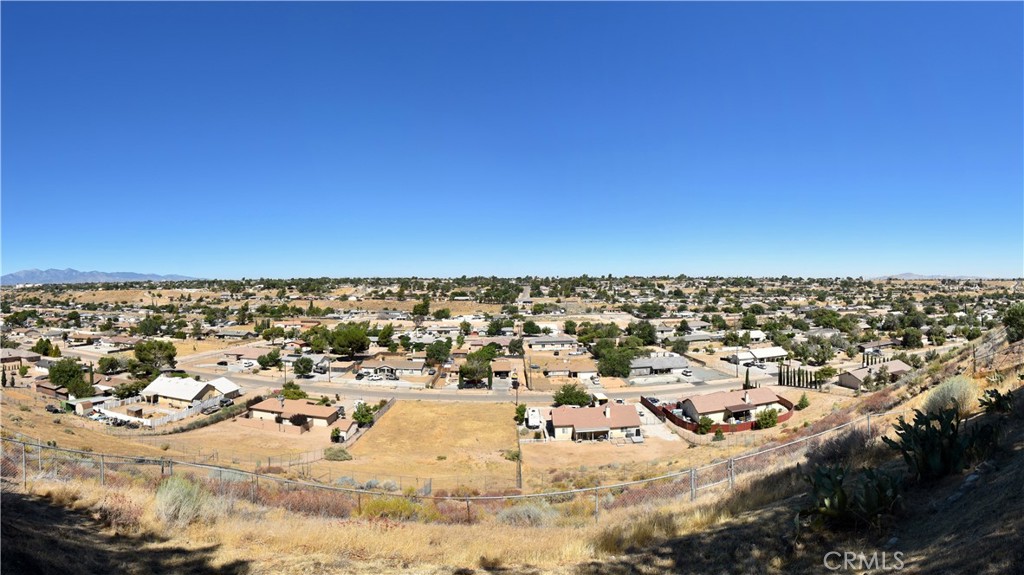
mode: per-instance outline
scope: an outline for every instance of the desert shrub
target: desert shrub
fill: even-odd
[[[714,423],[712,419],[706,416],[701,416],[697,424],[697,428],[696,433],[702,435],[707,434],[711,429]]]
[[[506,460],[515,462],[520,460],[521,456],[521,452],[518,450],[505,450],[502,454]]]
[[[613,555],[619,555],[629,550],[646,548],[659,540],[673,537],[677,534],[678,528],[674,516],[667,512],[655,512],[638,517],[631,521],[619,523],[605,528],[596,535],[594,541],[594,547],[600,552]]]
[[[344,518],[352,515],[353,503],[350,497],[346,494],[326,490],[308,489],[297,489],[295,490],[279,490],[273,495],[264,498],[264,502],[269,505],[284,508],[292,512],[319,517],[335,517]]]
[[[242,413],[247,409],[245,405],[241,404],[234,404],[219,411],[211,415],[191,422],[184,426],[173,429],[170,433],[176,433],[198,429],[210,425],[232,418]]]
[[[774,427],[778,422],[778,411],[775,409],[766,409],[756,414],[756,425],[757,429],[768,429]]]
[[[399,490],[399,485],[395,482],[391,480],[388,480],[381,483],[381,489],[387,492],[394,492]]]
[[[336,479],[335,482],[338,486],[345,487],[357,487],[357,483],[352,477],[344,476]]]
[[[843,432],[839,432],[823,440],[815,446],[808,450],[807,459],[809,467],[814,468],[832,466],[848,466],[858,452],[864,450],[871,437],[865,429],[855,428]]]
[[[810,494],[814,502],[813,506],[803,512],[817,517],[821,521],[833,526],[850,527],[864,525],[879,527],[883,518],[896,512],[903,505],[899,479],[892,476],[872,469],[865,469],[854,487],[846,484],[849,474],[848,470],[841,466],[819,466],[803,477],[810,487]]]
[[[451,500],[435,500],[434,505],[437,515],[437,521],[446,524],[461,524],[474,523],[479,520],[479,505],[469,505],[468,511],[465,501]],[[435,493],[435,495],[445,492],[440,491]]]
[[[945,380],[930,393],[924,403],[924,411],[930,414],[937,414],[947,409],[955,408],[956,417],[962,419],[969,413],[977,399],[978,393],[976,384],[970,379],[964,376],[954,376]]]
[[[721,428],[717,429],[716,429],[713,440],[716,441],[721,441],[725,440],[725,437],[723,432]]]
[[[362,485],[362,489],[369,490],[373,490],[377,489],[380,485],[380,481],[376,479],[372,479],[367,481]]]
[[[264,397],[260,395],[256,395],[246,400],[244,404],[246,408],[250,408],[254,405],[263,401]]]
[[[861,413],[878,413],[887,411],[899,403],[899,398],[894,387],[886,387],[876,392],[872,393],[861,402],[860,409]]]
[[[961,432],[961,421],[955,408],[948,408],[935,413],[927,413],[916,409],[913,422],[908,422],[901,416],[895,427],[897,441],[883,436],[883,441],[892,448],[901,452],[911,474],[922,480],[938,479],[952,473],[961,471],[968,465],[971,437]]]
[[[159,518],[169,524],[180,526],[185,526],[196,522],[208,520],[211,516],[212,497],[197,484],[186,478],[179,475],[173,475],[164,480],[157,489],[156,498],[156,510]]]
[[[368,518],[384,518],[398,520],[410,520],[433,521],[442,519],[435,507],[423,505],[405,497],[374,497],[363,501],[361,515]]]
[[[267,465],[269,466],[257,466],[254,473],[261,474],[283,474],[285,471],[283,467],[279,466]]]
[[[505,525],[525,527],[541,527],[547,525],[558,513],[547,503],[542,501],[524,503],[503,509],[496,516],[496,520]]]
[[[301,414],[292,414],[288,419],[289,423],[294,426],[299,427],[305,426],[308,421],[308,416]]]
[[[97,505],[97,512],[102,522],[119,532],[135,533],[141,528],[143,512],[143,507],[122,493],[114,492],[108,492]]]
[[[806,434],[811,435],[828,430],[851,421],[851,415],[846,411],[834,411],[816,421],[806,428]]]
[[[809,407],[810,403],[806,393],[803,393],[800,398],[797,404],[794,406],[796,410],[800,411]]]
[[[492,557],[484,555],[480,557],[478,563],[480,568],[486,571],[493,571],[502,570],[502,560],[498,557]]]
[[[348,461],[354,459],[348,452],[346,448],[340,447],[329,447],[324,449],[323,456],[324,459],[330,461]]]

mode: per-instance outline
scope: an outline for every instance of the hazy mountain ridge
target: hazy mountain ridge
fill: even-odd
[[[28,284],[90,283],[98,283],[136,281],[175,281],[195,279],[187,276],[175,275],[164,275],[128,272],[81,271],[69,268],[63,269],[51,269],[44,270],[33,269],[14,272],[0,276],[0,284],[5,285]]]

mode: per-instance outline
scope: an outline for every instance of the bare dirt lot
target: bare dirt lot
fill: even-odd
[[[350,473],[357,477],[361,474],[378,474],[383,478],[399,475],[434,478],[434,489],[452,489],[462,476],[469,483],[475,478],[492,478],[507,486],[514,482],[517,465],[505,457],[504,452],[517,450],[516,430],[513,419],[515,407],[511,404],[465,403],[399,401],[349,450],[354,460],[343,462],[321,462],[317,467],[317,473],[329,468],[334,478]]]

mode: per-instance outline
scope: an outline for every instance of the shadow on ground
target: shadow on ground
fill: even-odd
[[[5,574],[128,574],[132,575],[217,573],[231,575],[250,574],[249,564],[241,560],[217,566],[212,563],[217,546],[182,547],[165,545],[166,539],[153,535],[125,536],[111,533],[89,515],[49,505],[45,499],[16,492],[4,491],[0,503],[0,571]]]

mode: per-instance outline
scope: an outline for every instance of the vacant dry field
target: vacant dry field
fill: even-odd
[[[182,341],[174,339],[173,344],[177,352],[177,358],[180,360],[192,355],[205,353],[215,351],[225,350],[239,346],[239,342],[232,340],[206,339],[199,340],[190,339]]]
[[[428,402],[420,401],[399,401],[349,450],[354,460],[343,462],[320,462],[316,471],[320,473],[328,469],[334,478],[349,472],[356,474],[380,474],[382,478],[401,475],[419,477],[445,478],[482,476],[515,479],[516,463],[505,458],[504,452],[518,449],[513,404]],[[435,481],[434,489],[439,489],[439,482]]]

